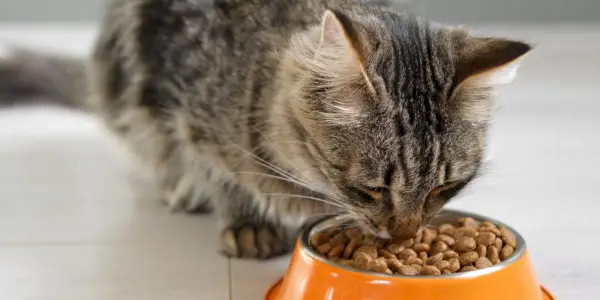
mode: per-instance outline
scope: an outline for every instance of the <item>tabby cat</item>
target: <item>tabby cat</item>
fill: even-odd
[[[0,63],[0,93],[6,105],[39,93],[65,105],[96,113],[153,175],[156,186],[169,207],[192,212],[216,212],[221,223],[221,250],[229,256],[264,259],[287,252],[301,226],[312,216],[342,213],[359,222],[364,229],[382,237],[414,233],[477,175],[482,159],[495,87],[513,80],[518,60],[532,48],[527,44],[502,38],[474,36],[462,29],[443,26],[394,11],[380,1],[340,0],[111,0],[91,57],[87,62],[19,50]]]

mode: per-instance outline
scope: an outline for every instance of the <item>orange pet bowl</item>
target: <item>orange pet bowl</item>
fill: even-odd
[[[291,259],[290,264],[284,278],[277,282],[267,293],[265,300],[407,300],[550,300],[554,299],[537,281],[531,264],[525,242],[521,235],[509,226],[489,218],[461,211],[447,210],[432,222],[435,223],[451,222],[463,217],[470,217],[480,220],[488,220],[500,226],[504,226],[513,232],[517,239],[517,248],[512,257],[492,267],[470,272],[437,276],[410,276],[392,275],[363,271],[335,264],[322,257],[309,246],[309,239],[312,234],[332,225],[332,218],[324,219],[304,231],[300,237]]]

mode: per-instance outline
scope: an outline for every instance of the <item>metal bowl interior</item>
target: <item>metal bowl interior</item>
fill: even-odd
[[[480,221],[489,221],[499,226],[504,227],[511,231],[515,236],[517,241],[517,246],[512,256],[492,267],[469,272],[449,274],[433,276],[416,276],[394,275],[385,274],[361,270],[344,266],[332,262],[315,251],[310,245],[310,237],[315,233],[327,229],[341,222],[336,217],[327,217],[315,222],[309,227],[304,230],[300,238],[301,251],[306,252],[311,258],[347,271],[368,274],[379,277],[388,277],[414,279],[418,279],[429,278],[433,279],[438,278],[470,278],[489,274],[505,268],[520,258],[526,252],[526,243],[522,236],[513,228],[508,225],[494,219],[473,213],[463,211],[447,209],[443,211],[431,221],[430,225],[438,225],[444,223],[455,223],[459,218],[470,217]]]

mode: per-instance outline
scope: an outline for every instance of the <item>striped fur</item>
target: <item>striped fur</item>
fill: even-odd
[[[481,161],[491,105],[490,93],[503,70],[530,49],[526,44],[506,40],[476,38],[461,30],[446,27],[392,11],[375,2],[352,0],[111,0],[91,60],[78,64],[79,72],[88,67],[85,87],[78,82],[61,90],[73,92],[63,104],[84,108],[103,117],[106,124],[130,149],[153,176],[167,203],[175,209],[216,211],[222,223],[222,251],[231,256],[267,258],[287,251],[299,229],[312,215],[346,212],[369,230],[384,235],[415,231],[476,175]],[[15,61],[0,63],[0,88],[16,99],[22,89],[49,91],[37,78],[26,83],[26,88],[10,90],[10,74],[39,68],[23,69]],[[429,197],[435,188],[437,197]]]

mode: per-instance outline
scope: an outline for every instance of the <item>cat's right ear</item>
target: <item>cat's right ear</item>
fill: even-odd
[[[324,53],[336,53],[352,59],[345,62],[351,69],[350,71],[354,73],[359,72],[365,83],[371,92],[376,93],[365,69],[365,60],[366,54],[363,40],[360,35],[364,34],[361,26],[353,21],[343,13],[332,10],[327,10],[323,15],[322,19],[320,45],[321,49]]]
[[[333,10],[328,10],[323,14],[321,25],[306,33],[296,35],[292,41],[292,53],[296,60],[308,70],[317,75],[322,80],[321,84],[334,88],[352,85],[362,81],[370,91],[374,90],[365,69],[365,51],[364,42],[365,30],[357,23],[344,14]]]

